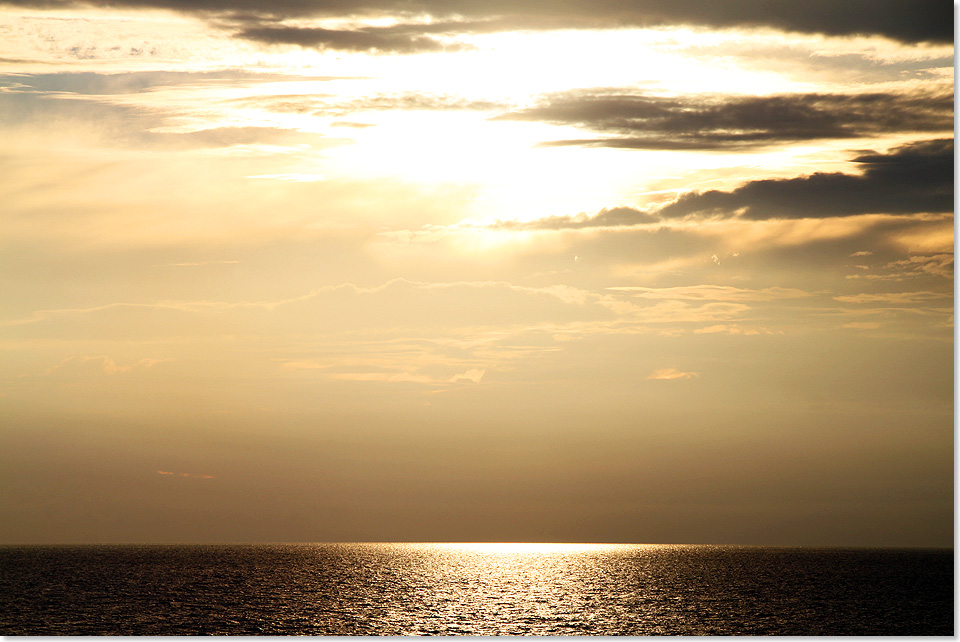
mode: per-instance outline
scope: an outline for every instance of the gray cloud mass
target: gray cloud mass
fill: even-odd
[[[908,144],[897,148],[888,154],[868,153],[852,159],[863,167],[862,175],[839,173],[820,173],[788,179],[770,179],[751,181],[729,192],[714,190],[686,194],[658,211],[661,216],[671,218],[698,215],[730,217],[738,213],[741,218],[756,220],[782,218],[816,218],[876,213],[899,214],[924,213],[945,213],[953,211],[954,175],[953,139],[939,139]]]
[[[953,43],[953,5],[945,0],[809,0],[799,3],[770,0],[730,0],[722,3],[697,0],[537,0],[478,2],[472,0],[332,0],[321,3],[311,0],[280,0],[266,4],[259,0],[95,0],[91,2],[77,2],[73,0],[4,0],[2,4],[40,8],[61,8],[81,6],[163,8],[215,17],[231,16],[254,25],[294,17],[326,17],[394,14],[414,16],[426,14],[436,18],[499,21],[504,28],[542,29],[563,26],[567,28],[632,27],[671,25],[690,25],[711,28],[746,27],[770,27],[784,30],[840,36],[876,34],[906,42]],[[353,37],[329,34],[318,43],[328,47],[335,42],[350,47],[359,46]],[[395,51],[409,49],[401,40],[415,41],[427,32],[396,34]],[[295,33],[262,32],[252,31],[248,35],[269,38],[294,37]],[[466,30],[478,28],[467,24]]]
[[[465,46],[457,44],[447,45],[433,37],[421,33],[425,25],[402,24],[386,27],[369,27],[341,30],[277,25],[257,26],[245,28],[236,33],[238,37],[270,44],[292,44],[307,48],[328,49],[343,51],[349,51],[400,54],[461,50]]]
[[[890,93],[874,93],[853,95],[823,94],[756,96],[658,97],[615,91],[592,90],[546,96],[542,105],[497,116],[497,120],[529,120],[576,126],[614,136],[547,142],[547,146],[591,146],[636,149],[719,149],[726,150],[792,141],[834,138],[849,138],[885,132],[944,132],[953,130],[953,95],[945,94],[903,96]]]

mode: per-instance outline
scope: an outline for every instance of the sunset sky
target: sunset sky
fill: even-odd
[[[953,3],[916,0],[521,0],[514,2],[451,0],[103,0],[0,0],[0,543],[330,541],[504,541],[949,546],[953,543],[954,80]]]

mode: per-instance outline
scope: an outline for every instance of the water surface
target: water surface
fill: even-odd
[[[171,546],[57,546],[0,548],[0,635],[397,635],[418,634],[449,635],[953,635],[953,550],[901,549],[830,549],[641,545],[323,544],[273,544],[263,545]]]

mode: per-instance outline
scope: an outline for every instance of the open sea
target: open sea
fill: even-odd
[[[954,550],[799,548],[671,545],[571,544],[360,544],[4,546],[0,548],[0,634],[10,635],[680,635],[954,635]]]

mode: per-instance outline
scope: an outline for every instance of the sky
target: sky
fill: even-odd
[[[0,456],[0,543],[391,541],[605,542],[861,546],[952,546],[954,518],[954,27],[952,3],[939,1],[449,0],[0,0]]]

